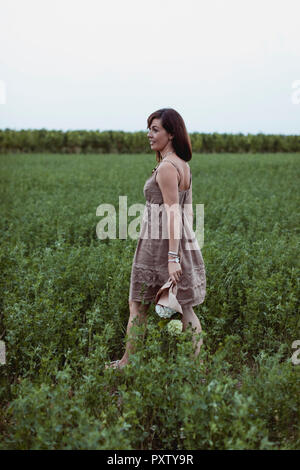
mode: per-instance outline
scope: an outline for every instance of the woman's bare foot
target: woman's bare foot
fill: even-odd
[[[111,368],[118,369],[122,369],[126,366],[127,362],[123,361],[122,362],[122,358],[121,360],[111,361],[113,362],[108,363],[105,365],[105,369]]]
[[[146,326],[147,320],[147,312],[151,303],[143,304],[138,301],[133,301],[129,300],[130,313],[126,333],[127,337],[126,348],[125,352],[123,356],[120,360],[113,361],[109,363],[105,364],[105,369],[111,368],[115,368],[122,369],[128,364],[129,360],[129,356],[134,350],[134,344],[135,334],[131,334],[131,329],[134,323],[140,326]]]

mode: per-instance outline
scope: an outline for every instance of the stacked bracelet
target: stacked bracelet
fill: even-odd
[[[168,259],[168,262],[173,262],[180,263],[180,258],[177,253],[170,251],[168,252],[168,256],[170,256],[174,258],[175,259]]]

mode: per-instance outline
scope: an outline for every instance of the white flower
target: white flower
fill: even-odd
[[[170,320],[172,321],[168,322],[167,327],[168,333],[173,336],[177,336],[181,334],[183,326],[181,320]]]
[[[161,317],[164,318],[169,318],[176,313],[176,310],[172,309],[168,307],[165,307],[160,305],[156,305],[155,308],[156,313]]]

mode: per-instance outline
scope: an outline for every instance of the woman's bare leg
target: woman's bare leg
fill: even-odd
[[[128,362],[130,353],[134,352],[134,336],[131,331],[133,324],[141,325],[145,326],[144,334],[145,333],[147,321],[147,312],[151,303],[145,304],[140,303],[142,302],[134,301],[129,301],[130,313],[126,332],[127,336],[126,349],[123,356],[119,362],[120,366],[125,366]]]
[[[183,304],[182,308],[183,314],[182,319],[183,327],[183,331],[187,329],[190,324],[192,328],[194,333],[198,334],[202,332],[202,330],[200,322],[192,307],[190,306],[184,306]],[[203,339],[201,338],[197,342],[197,339],[193,333],[193,342],[195,349],[194,357],[197,357],[200,351],[201,346],[203,343]]]

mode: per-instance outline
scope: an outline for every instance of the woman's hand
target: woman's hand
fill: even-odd
[[[172,262],[168,262],[168,266],[169,276],[174,282],[175,284],[179,281],[182,274],[182,271],[180,263]]]

